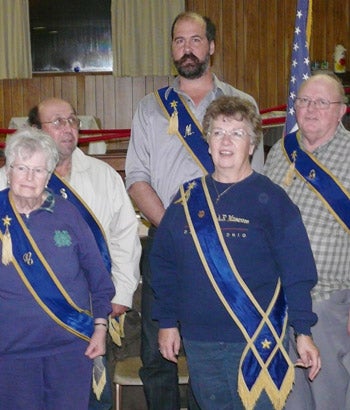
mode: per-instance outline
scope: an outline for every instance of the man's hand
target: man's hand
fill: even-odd
[[[118,317],[124,313],[129,309],[128,307],[123,305],[112,303],[112,309],[111,316],[112,318],[117,317]]]
[[[297,349],[298,353],[300,357],[297,361],[295,365],[306,368],[310,368],[309,373],[309,378],[312,382],[319,372],[321,368],[321,360],[319,351],[316,345],[315,345],[311,336],[301,334],[296,337]]]
[[[177,358],[179,353],[181,341],[180,340],[180,335],[177,327],[171,328],[160,329],[158,334],[158,338],[159,350],[163,357],[168,360],[177,363],[178,359]]]

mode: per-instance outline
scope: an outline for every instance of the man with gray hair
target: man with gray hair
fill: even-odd
[[[274,145],[268,155],[265,167],[265,174],[283,188],[299,208],[309,236],[318,272],[318,284],[312,289],[313,309],[318,316],[318,321],[312,329],[313,337],[321,352],[322,368],[317,378],[311,382],[304,371],[296,369],[296,384],[287,403],[286,409],[344,410],[350,408],[350,324],[349,320],[350,296],[350,132],[343,127],[342,118],[346,111],[343,86],[336,76],[325,74],[314,74],[300,86],[295,103],[296,115],[299,131],[288,135]],[[296,334],[296,343],[305,336]],[[290,350],[295,350],[295,342]]]

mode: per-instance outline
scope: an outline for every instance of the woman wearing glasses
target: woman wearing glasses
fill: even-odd
[[[58,160],[58,153],[54,141],[46,134],[33,128],[18,131],[9,137],[5,149],[8,188],[0,192],[0,362],[0,402],[2,407],[8,409],[21,409],[86,410],[88,406],[92,376],[93,359],[104,354],[107,326],[107,317],[111,309],[110,301],[114,293],[114,288],[91,231],[74,206],[67,201],[51,193],[46,186]]]
[[[252,170],[250,159],[261,137],[261,119],[252,103],[239,98],[223,96],[212,102],[208,108],[203,123],[203,132],[207,140],[215,169],[213,174],[186,183],[167,211],[159,227],[152,251],[151,262],[155,295],[154,318],[160,322],[159,350],[166,359],[176,362],[180,344],[180,329],[187,357],[192,387],[200,408],[209,410],[254,408],[259,409],[282,408],[291,389],[294,378],[294,364],[290,361],[286,347],[288,343],[287,325],[292,325],[297,336],[300,357],[299,364],[309,368],[310,378],[315,378],[320,368],[319,353],[311,338],[311,328],[317,319],[311,308],[310,291],[317,281],[317,274],[308,238],[298,210],[283,191],[268,179]],[[298,261],[297,270],[295,264],[296,257]]]

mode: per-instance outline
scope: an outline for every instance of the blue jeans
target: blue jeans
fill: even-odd
[[[149,257],[156,229],[151,227],[149,231],[149,235],[143,243],[143,249],[141,261],[142,285],[141,316],[142,320],[141,343],[141,357],[143,365],[139,373],[143,383],[143,387],[148,407],[151,410],[176,410],[180,409],[180,395],[178,381],[177,365],[163,358],[159,352],[158,347],[158,335],[159,327],[157,321],[152,320],[152,307],[154,299],[153,292],[151,286],[151,274],[149,262]],[[188,397],[188,408],[191,410],[199,409],[194,400],[191,390],[189,388]]]
[[[237,391],[238,381],[238,371],[240,359],[246,343],[204,342],[193,341],[184,339],[183,341],[186,353],[188,366],[194,395],[199,405],[201,410],[245,410]],[[273,406],[264,390],[253,410],[272,410]]]
[[[93,391],[92,387],[91,386],[89,404],[88,410],[111,410],[113,406],[113,398],[110,374],[105,356],[104,355],[103,360],[103,361],[106,367],[106,384],[100,398],[100,400],[97,400],[96,396]]]

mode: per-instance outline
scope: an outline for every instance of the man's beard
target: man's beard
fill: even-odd
[[[209,65],[210,59],[210,54],[208,53],[204,60],[200,61],[194,54],[190,53],[191,54],[186,54],[182,56],[179,60],[174,60],[174,64],[180,76],[181,76],[187,79],[196,79],[201,77],[207,69]],[[191,61],[189,64],[189,59]]]

